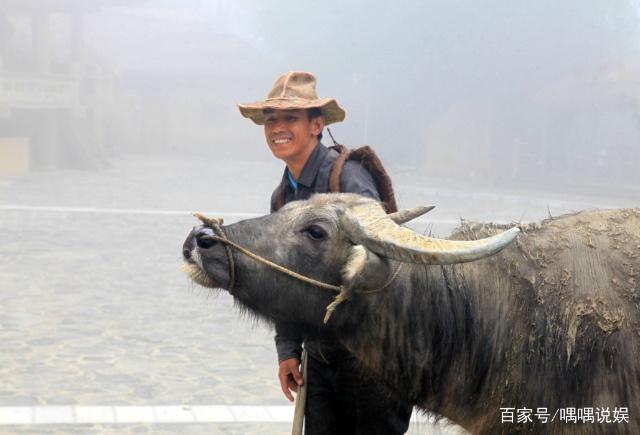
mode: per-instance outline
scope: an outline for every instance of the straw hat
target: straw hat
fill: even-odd
[[[324,117],[325,125],[327,125],[344,120],[346,113],[334,98],[318,98],[316,91],[316,78],[309,72],[291,71],[279,77],[274,84],[265,101],[246,104],[238,104],[241,114],[260,126],[265,123],[264,109],[278,109],[282,110],[293,109],[305,109],[316,108],[320,109]]]

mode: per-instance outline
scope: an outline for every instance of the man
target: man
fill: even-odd
[[[412,407],[397,402],[385,388],[363,375],[353,357],[329,335],[304,337],[291,325],[277,323],[275,339],[279,363],[279,378],[284,395],[293,402],[292,392],[307,381],[307,402],[305,412],[305,431],[306,435],[327,434],[403,434],[407,431]],[[320,142],[324,126],[345,119],[345,110],[332,98],[317,98],[315,76],[306,72],[290,72],[278,78],[265,101],[239,105],[240,113],[263,127],[267,144],[275,157],[285,162],[286,166],[282,179],[271,198],[271,212],[275,211],[287,202],[309,198],[312,194],[329,192],[329,176],[332,165],[339,155],[335,150],[327,148]],[[360,194],[377,199],[381,199],[370,173],[356,161],[346,161],[340,180],[341,191]],[[302,379],[299,368],[303,341],[309,356],[307,379]]]

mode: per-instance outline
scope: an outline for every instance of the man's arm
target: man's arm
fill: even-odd
[[[284,323],[276,323],[275,328],[276,332],[275,339],[276,348],[279,362],[291,358],[295,358],[300,359],[302,351],[301,344],[304,338],[295,329],[292,325]]]
[[[304,382],[300,373],[300,366],[303,338],[292,325],[281,323],[276,323],[276,330],[275,341],[279,364],[278,376],[281,386],[282,391],[289,401],[293,401],[292,392],[297,392],[297,387]]]

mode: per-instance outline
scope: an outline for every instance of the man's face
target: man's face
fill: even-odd
[[[324,121],[322,117],[317,117],[310,120],[306,110],[302,109],[290,110],[274,110],[265,111],[265,122],[264,126],[265,136],[269,147],[275,157],[286,162],[290,161],[294,161],[299,158],[306,158],[317,142],[317,136],[322,130],[324,126]]]

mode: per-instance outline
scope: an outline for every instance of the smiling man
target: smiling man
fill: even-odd
[[[292,394],[303,381],[307,383],[307,400],[305,412],[305,431],[306,435],[327,434],[403,434],[407,430],[412,408],[393,399],[389,391],[363,374],[351,354],[330,336],[321,334],[305,337],[294,325],[276,324],[276,346],[279,363],[278,375],[283,393],[292,402]],[[293,71],[278,78],[265,101],[239,105],[240,113],[263,127],[267,144],[275,157],[283,161],[286,165],[282,179],[271,196],[271,212],[275,211],[290,201],[308,199],[312,194],[330,192],[329,180],[332,167],[340,153],[321,144],[322,132],[326,125],[344,120],[346,113],[334,98],[317,98],[315,77],[310,73]],[[359,194],[380,200],[380,195],[371,174],[356,161],[348,160],[344,165],[340,178],[340,191]],[[307,379],[303,380],[299,369],[303,342],[309,356]]]
[[[321,133],[324,126],[324,120],[318,109],[301,109],[281,110],[265,109],[265,134],[268,145],[275,157],[284,161],[295,179],[299,178],[305,163],[317,144],[317,136]]]

